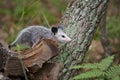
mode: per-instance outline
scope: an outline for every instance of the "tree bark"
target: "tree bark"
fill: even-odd
[[[72,38],[72,42],[71,42],[68,44],[63,45],[63,49],[61,49],[61,54],[58,58],[62,59],[60,60],[64,65],[63,69],[62,69],[60,74],[59,76],[59,80],[70,80],[79,72],[76,70],[71,70],[71,69],[73,66],[81,63],[85,55],[87,50],[88,50],[89,46],[90,45],[97,27],[98,27],[99,22],[101,19],[101,15],[103,14],[103,10],[106,5],[107,5],[108,1],[109,0],[72,0],[69,4],[63,17],[61,23],[61,25],[65,26],[65,32]]]
[[[105,54],[105,56],[111,55],[112,53],[110,46],[109,39],[108,41],[106,30],[106,17],[107,11],[107,7],[106,5],[103,9],[103,13],[102,11],[103,14],[100,15],[102,16],[99,24],[99,30],[100,40],[104,50]]]

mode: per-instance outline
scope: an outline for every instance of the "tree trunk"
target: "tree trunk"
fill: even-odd
[[[62,59],[60,61],[64,64],[63,67],[63,68],[59,76],[59,80],[70,80],[79,72],[76,70],[71,70],[71,69],[73,66],[81,63],[85,55],[87,50],[88,50],[89,45],[90,45],[93,38],[93,36],[99,23],[101,19],[101,15],[103,14],[103,10],[106,6],[108,2],[108,0],[72,0],[69,4],[63,17],[61,23],[64,27],[65,25],[65,32],[72,38],[72,42],[68,43],[70,44],[63,45],[63,49],[61,49],[61,54],[58,58]]]
[[[106,32],[106,17],[107,11],[107,7],[106,5],[103,9],[103,13],[102,11],[103,14],[100,15],[102,16],[99,24],[99,30],[100,40],[103,47],[105,53],[105,57],[111,55],[112,53],[110,46],[109,40],[108,40]]]

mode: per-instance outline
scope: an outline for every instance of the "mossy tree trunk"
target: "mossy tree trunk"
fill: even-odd
[[[87,50],[88,50],[89,45],[90,45],[96,30],[101,19],[101,18],[105,12],[104,12],[106,8],[108,1],[109,0],[71,0],[71,1],[68,6],[64,15],[62,18],[61,24],[64,26],[65,26],[65,32],[67,32],[72,39],[72,40],[73,41],[68,44],[64,45],[62,51],[61,50],[61,55],[59,56],[64,65],[59,76],[59,80],[70,80],[79,72],[76,70],[71,70],[71,69],[74,65],[79,64],[81,63],[85,55]]]

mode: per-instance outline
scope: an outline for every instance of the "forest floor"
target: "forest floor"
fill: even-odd
[[[103,57],[104,55],[105,57],[105,54],[102,46],[100,41],[93,40],[89,48],[88,54],[87,55],[85,59],[85,62],[96,62],[100,61]],[[109,40],[110,42],[110,47],[113,55],[115,55],[115,64],[119,64],[120,62],[120,41],[118,40]]]

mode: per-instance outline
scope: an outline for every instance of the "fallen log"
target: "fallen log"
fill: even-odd
[[[4,70],[5,64],[7,59],[9,55],[8,56],[8,52],[4,46],[0,43],[0,72],[3,72]]]
[[[58,44],[54,41],[50,39],[43,39],[39,41],[33,48],[25,50],[15,53],[16,55],[14,56],[16,56],[23,60],[24,65],[28,68],[29,71],[33,73],[37,71],[38,69],[42,67],[43,63],[44,63],[49,60],[53,57],[57,55],[59,52],[59,48]]]
[[[43,39],[41,40],[32,48],[25,50],[15,52],[11,53],[14,55],[12,56],[7,57],[6,61],[5,62],[5,66],[0,66],[0,69],[4,69],[4,72],[2,72],[6,75],[4,76],[11,78],[13,80],[24,80],[25,75],[23,69],[24,71],[23,67],[24,69],[25,67],[25,72],[27,72],[27,77],[28,75],[29,80],[57,80],[57,77],[62,65],[58,63],[54,62],[50,63],[47,62],[50,60],[57,55],[58,55],[60,50],[58,45],[57,42],[50,39]],[[0,64],[3,64],[2,61]],[[9,53],[8,51],[7,53]],[[22,64],[21,62],[22,60]],[[1,55],[1,52],[0,54]],[[3,56],[0,56],[1,57]]]

